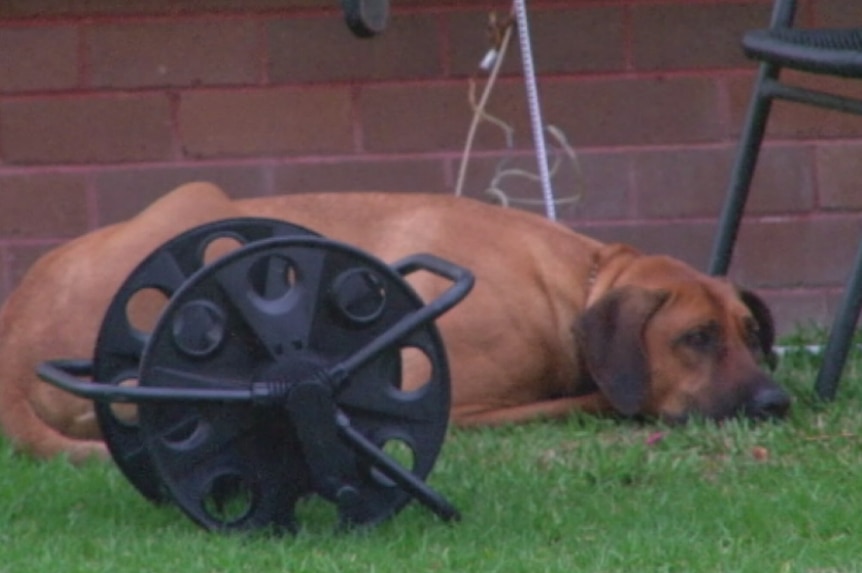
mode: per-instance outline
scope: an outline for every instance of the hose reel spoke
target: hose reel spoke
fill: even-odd
[[[214,279],[232,308],[254,335],[261,346],[275,361],[286,353],[300,351],[307,345],[317,296],[314,286],[319,283],[321,261],[296,252],[290,260],[275,254],[239,261],[229,269],[214,273]]]

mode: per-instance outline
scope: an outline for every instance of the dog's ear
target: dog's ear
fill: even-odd
[[[611,290],[590,306],[576,323],[574,329],[584,353],[587,369],[598,387],[616,410],[627,417],[640,412],[647,398],[649,381],[649,366],[644,347],[643,332],[647,323],[667,298],[668,293],[629,286]]]
[[[758,326],[758,341],[765,360],[770,368],[775,369],[777,362],[777,357],[773,348],[776,336],[774,320],[771,311],[762,299],[753,292],[742,288],[737,288],[741,300],[749,309]]]

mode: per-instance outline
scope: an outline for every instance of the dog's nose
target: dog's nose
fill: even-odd
[[[745,413],[747,417],[754,419],[777,419],[785,417],[791,405],[791,398],[785,391],[777,387],[772,386],[759,389],[752,397],[745,406]]]

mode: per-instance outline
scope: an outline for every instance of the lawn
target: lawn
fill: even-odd
[[[862,571],[862,449],[858,429],[862,423],[862,357],[851,360],[837,402],[819,406],[810,395],[818,359],[803,352],[786,354],[776,375],[795,393],[794,411],[787,422],[761,425],[693,423],[681,429],[584,418],[490,430],[452,431],[429,482],[458,506],[464,519],[456,524],[444,524],[420,505],[412,504],[390,521],[371,531],[333,533],[327,521],[313,519],[330,507],[310,508],[307,526],[297,537],[217,535],[199,529],[176,509],[149,505],[111,465],[93,464],[76,469],[62,461],[36,462],[13,454],[5,444],[0,444],[3,478],[0,482],[0,572],[116,573],[323,572],[494,571],[637,572],[644,571],[813,572]]]

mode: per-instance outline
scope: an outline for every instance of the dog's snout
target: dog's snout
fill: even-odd
[[[749,418],[756,419],[779,419],[785,417],[791,405],[791,397],[782,389],[775,386],[761,388],[755,392],[745,406],[745,413]]]

